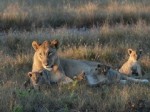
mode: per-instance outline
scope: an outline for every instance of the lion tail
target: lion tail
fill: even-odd
[[[138,79],[131,77],[126,76],[121,74],[121,79],[126,80],[130,82],[139,83],[149,83],[149,80],[147,79]]]
[[[126,76],[122,74],[121,75],[121,79],[127,80],[128,82],[139,83],[149,83],[149,80],[145,79],[138,79],[131,77]]]

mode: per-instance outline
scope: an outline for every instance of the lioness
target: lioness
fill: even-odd
[[[98,74],[101,74],[94,69],[98,67],[97,66],[103,65],[101,63],[88,61],[75,60],[71,59],[67,59],[59,58],[57,51],[59,44],[58,40],[53,40],[51,41],[45,41],[41,44],[35,41],[32,42],[32,47],[33,47],[35,51],[34,55],[33,60],[32,72],[37,71],[39,71],[45,69],[52,73],[52,74],[57,76],[55,77],[58,79],[60,79],[65,76],[69,78],[72,80],[74,76],[84,73],[86,77],[89,84],[90,85],[96,85],[100,83],[105,81],[106,77]]]
[[[45,69],[51,72],[53,73],[51,74],[55,74],[58,79],[62,77],[63,76],[68,76],[68,79],[70,76],[70,80],[74,78],[73,77],[84,72],[85,73],[92,74],[91,71],[92,66],[91,65],[95,66],[100,63],[94,62],[90,62],[87,65],[88,61],[84,61],[68,59],[59,58],[57,54],[57,50],[59,45],[59,42],[57,40],[53,40],[51,41],[45,41],[41,44],[39,44],[35,41],[32,42],[32,47],[33,47],[35,51],[34,55],[33,60],[32,72],[37,71],[39,71]]]
[[[138,60],[141,56],[142,52],[142,50],[139,50],[139,52],[136,51],[131,49],[128,49],[129,58],[127,62],[125,62],[119,70],[119,72],[125,74],[129,76],[134,75],[136,75],[140,77],[142,76],[141,67],[138,61]]]

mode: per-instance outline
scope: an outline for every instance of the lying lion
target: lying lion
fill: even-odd
[[[57,53],[57,50],[59,46],[59,44],[58,40],[53,40],[51,41],[45,41],[41,44],[35,41],[32,42],[32,47],[34,48],[35,52],[33,58],[32,72],[40,71],[44,69],[48,71],[54,75],[59,79],[61,79],[61,77],[69,77],[67,78],[71,80],[69,82],[73,81],[73,77],[83,73],[85,74],[87,81],[89,84],[90,85],[96,85],[100,83],[103,83],[107,78],[99,73],[96,69],[98,68],[96,67],[102,65],[102,64],[97,62],[85,61],[69,59],[64,59],[59,57]],[[141,82],[143,80],[137,80],[137,82]],[[130,79],[130,81],[135,81],[134,79]]]
[[[33,72],[29,72],[28,75],[31,81],[34,88],[39,90],[40,89],[42,85],[49,85],[50,87],[50,85],[55,83],[60,85],[63,84],[67,84],[73,81],[72,80],[72,79],[69,78],[64,75],[65,76],[60,76],[60,74],[56,75],[51,72],[47,70],[41,70],[39,71]]]
[[[100,84],[109,84],[116,83],[125,84],[133,82],[134,83],[147,83],[150,82],[146,79],[140,80],[142,79],[136,79],[132,77],[129,77],[125,75],[120,73],[117,71],[113,69],[109,66],[105,65],[98,65],[98,66],[95,70],[95,71],[97,75],[96,74],[97,79],[102,80]]]
[[[138,61],[141,56],[142,52],[142,50],[141,50],[138,52],[134,50],[130,49],[128,49],[129,58],[127,62],[125,62],[119,70],[119,72],[125,74],[129,76],[134,75],[141,77],[142,75],[141,67],[139,63],[139,61]]]
[[[54,41],[45,41],[41,44],[39,44],[35,41],[32,42],[32,45],[35,51],[34,55],[33,60],[32,72],[44,70],[43,69],[50,71],[51,73],[56,75],[58,79],[63,76],[70,78],[70,82],[75,76],[84,72],[91,74],[91,68],[95,66],[100,63],[94,62],[84,61],[68,59],[59,58],[58,54],[57,56],[57,51],[59,44],[60,43],[56,40],[52,40]]]

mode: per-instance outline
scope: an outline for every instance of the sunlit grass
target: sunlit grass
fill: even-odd
[[[89,1],[78,1],[80,0],[74,1],[54,1],[55,0],[48,1],[46,0],[42,2],[33,0],[27,1],[22,1],[16,0],[14,1],[1,1],[0,3],[3,4],[0,11],[0,21],[2,22],[1,26],[3,30],[12,28],[15,29],[23,29],[30,30],[35,27],[51,27],[49,26],[56,27],[64,26],[73,27],[92,27],[93,25],[98,26],[100,26],[106,23],[111,24],[121,23],[126,24],[132,24],[136,23],[140,20],[144,21],[144,22],[149,24],[150,22],[150,16],[149,12],[150,8],[149,1],[142,1],[144,2],[126,0],[126,1],[122,0],[116,1],[118,0],[106,1],[102,0],[98,1],[99,0]]]
[[[58,56],[65,58],[95,61],[101,62],[111,66],[115,69],[117,69],[128,59],[127,48],[139,49],[140,48],[144,50],[140,61],[148,79],[150,79],[150,37],[149,33],[150,31],[150,12],[149,14],[150,6],[150,1],[146,0],[85,0],[64,0],[60,1],[56,0],[27,0],[23,1],[17,0],[0,0],[0,32],[0,57],[0,112],[29,112],[33,111],[52,112],[74,112],[78,111],[83,112],[90,112],[92,111],[97,112],[106,111],[110,112],[131,111],[132,105],[129,105],[129,102],[136,102],[133,104],[138,104],[139,100],[150,101],[150,94],[149,85],[131,84],[123,86],[119,85],[104,85],[100,87],[92,88],[87,86],[86,81],[78,83],[75,80],[72,84],[60,87],[56,85],[51,86],[49,89],[44,89],[40,92],[27,88],[27,91],[23,87],[23,83],[27,78],[27,74],[32,68],[32,59],[34,52],[31,44],[34,39],[40,43],[45,40],[58,39],[60,42],[60,47],[58,51]],[[145,105],[149,109],[149,105]],[[133,111],[137,111],[134,107]]]
[[[61,89],[57,86],[51,86],[50,89],[39,92],[32,90],[24,90],[22,85],[24,81],[27,77],[27,73],[31,71],[32,65],[32,58],[34,51],[31,45],[33,40],[37,40],[39,43],[45,40],[58,39],[60,42],[60,48],[58,51],[59,56],[65,58],[88,60],[101,62],[116,68],[120,67],[128,58],[127,49],[130,48],[136,49],[141,48],[143,49],[143,55],[141,60],[142,66],[146,73],[149,78],[150,66],[149,47],[150,38],[149,34],[150,30],[150,27],[141,21],[136,24],[131,26],[125,25],[117,25],[113,27],[108,24],[98,28],[94,27],[87,30],[69,29],[65,27],[58,29],[42,29],[34,30],[31,32],[22,31],[24,32],[10,31],[1,36],[0,43],[1,50],[0,55],[0,61],[3,63],[0,63],[0,89],[0,100],[0,111],[34,111],[39,110],[66,111],[123,111],[129,107],[128,102],[137,102],[142,99],[143,100],[150,100],[149,97],[150,96],[149,85],[129,85],[123,86],[117,85],[107,86],[105,85],[101,87],[97,88],[89,88],[84,80],[82,83],[74,83],[70,85],[61,87]],[[16,96],[14,98],[13,93],[15,92]]]

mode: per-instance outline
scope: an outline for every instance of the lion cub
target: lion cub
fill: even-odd
[[[35,89],[39,89],[43,84],[50,85],[53,83],[56,83],[61,85],[62,84],[67,84],[71,82],[73,82],[71,81],[73,80],[68,77],[64,75],[58,74],[52,74],[54,73],[47,70],[44,69],[44,70],[33,72],[29,72],[28,75],[30,78],[30,80],[32,84]]]
[[[35,89],[39,90],[40,89],[42,85],[51,85],[50,78],[50,76],[49,75],[44,72],[46,71],[41,71],[43,70],[39,71],[33,72],[28,72],[28,75],[30,79],[30,81],[32,84],[34,88]]]
[[[142,52],[142,50],[139,50],[139,52],[136,51],[131,49],[128,49],[129,58],[127,62],[125,62],[119,70],[120,73],[130,76],[132,75],[136,75],[140,77],[142,76],[141,67],[138,61],[138,60],[141,56]]]
[[[97,69],[96,70],[98,71],[99,75],[104,75],[105,76],[107,80],[104,82],[108,84],[116,83],[120,82],[120,75],[117,71],[113,70],[110,66],[104,65],[99,65]]]
[[[148,83],[150,82],[146,79],[136,79],[132,77],[129,77],[125,75],[120,73],[109,66],[105,65],[101,65],[96,69],[97,71],[98,74],[99,72],[99,76],[104,76],[102,77],[106,80],[102,82],[106,83],[104,84],[109,84],[118,83],[122,84],[133,83],[131,82],[136,83]]]

